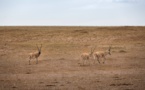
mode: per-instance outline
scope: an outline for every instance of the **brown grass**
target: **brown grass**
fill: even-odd
[[[119,90],[143,90],[145,87],[145,77],[144,79],[145,73],[145,34],[144,36],[145,31],[145,27],[130,27],[126,26],[122,27],[49,27],[43,26],[45,27],[41,27],[35,26],[37,27],[0,27],[0,90],[9,90],[13,89],[22,90],[46,90],[44,89],[53,90],[70,90],[68,89],[75,90],[110,90],[114,89]],[[89,52],[91,47],[96,46],[96,51],[107,50],[110,45],[112,45],[112,55],[107,57],[106,64],[100,64],[91,62],[91,65],[81,66],[82,62],[80,59],[80,54],[83,52]],[[43,44],[42,53],[36,66],[35,61],[36,60],[32,60],[32,65],[28,65],[28,53],[32,52],[37,50],[36,44]]]

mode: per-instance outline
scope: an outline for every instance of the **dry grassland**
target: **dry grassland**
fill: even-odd
[[[123,27],[0,27],[0,90],[141,90],[145,89],[145,27],[131,27],[125,26]],[[94,65],[92,60],[90,65],[88,64],[83,66],[80,58],[80,54],[84,52],[89,52],[91,47],[97,46],[95,51],[106,50],[112,44],[112,55],[106,57],[107,59],[105,64],[100,64],[96,62]],[[35,60],[32,60],[30,66],[28,61],[29,59],[28,54],[37,50],[36,44],[43,44],[42,50],[42,54],[40,56],[37,65]]]

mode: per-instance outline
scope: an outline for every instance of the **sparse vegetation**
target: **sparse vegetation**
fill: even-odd
[[[82,89],[91,90],[113,90],[111,89],[124,90],[130,89],[135,90],[142,90],[145,88],[144,84],[145,78],[144,79],[145,73],[145,34],[144,36],[145,31],[145,27],[131,27],[127,26],[123,27],[59,27],[51,27],[53,26],[48,27],[44,26],[45,27],[35,27],[0,27],[0,90],[9,90],[13,89],[22,90],[54,90],[58,89],[63,90],[67,90],[71,89],[76,90]],[[96,46],[95,52],[98,51],[103,51],[107,49],[112,44],[112,51],[111,56],[107,56],[107,61],[103,64],[99,64],[97,63],[92,65],[80,66],[80,54],[84,52],[90,52],[90,46]],[[35,64],[35,61],[31,60],[31,65],[28,64],[29,57],[28,53],[30,53],[36,50],[35,44],[43,44],[42,53],[39,59],[39,64]]]

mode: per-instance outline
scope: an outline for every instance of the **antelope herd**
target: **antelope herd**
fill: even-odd
[[[111,55],[111,45],[108,50],[104,51],[99,51],[95,52],[94,53],[95,49],[94,47],[93,51],[91,47],[91,52],[89,53],[82,53],[81,56],[82,61],[83,59],[83,66],[85,63],[84,62],[89,61],[90,64],[90,60],[94,59],[94,64],[96,59],[97,60],[99,64],[100,62],[101,57],[103,60],[104,58],[103,65],[105,63],[106,57],[107,55]]]
[[[104,58],[103,63],[104,65],[106,58],[107,55],[111,55],[111,46],[107,49],[109,50],[104,51],[100,51],[94,52],[96,47],[92,48],[91,48],[90,52],[86,52],[81,54],[81,60],[83,61],[83,65],[85,65],[85,61],[86,63],[88,61],[90,65],[90,60],[94,60],[94,64],[96,59],[97,60],[99,64],[100,62],[101,57],[103,60]],[[41,54],[42,43],[40,47],[37,46],[39,45],[36,45],[36,46],[38,50],[39,51],[34,52],[29,54],[29,65],[32,64],[30,62],[32,59],[36,59],[36,64],[38,64],[38,58]]]

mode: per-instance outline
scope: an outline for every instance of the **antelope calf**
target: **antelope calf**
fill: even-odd
[[[39,49],[38,45],[36,45],[36,46],[38,50],[39,51],[34,52],[29,54],[29,66],[30,64],[31,59],[36,59],[36,64],[38,64],[38,58],[41,54],[41,53],[42,43]]]
[[[93,51],[91,47],[91,52],[89,53],[83,53],[81,54],[81,58],[83,61],[83,66],[85,62],[88,61],[89,61],[90,64],[90,58],[93,57],[93,53],[95,49],[94,47]]]
[[[106,57],[107,55],[111,55],[111,47],[108,47],[110,48],[106,51],[98,51],[93,54],[95,60],[96,58],[100,64],[100,58],[104,58],[103,64],[104,62],[105,64]]]

